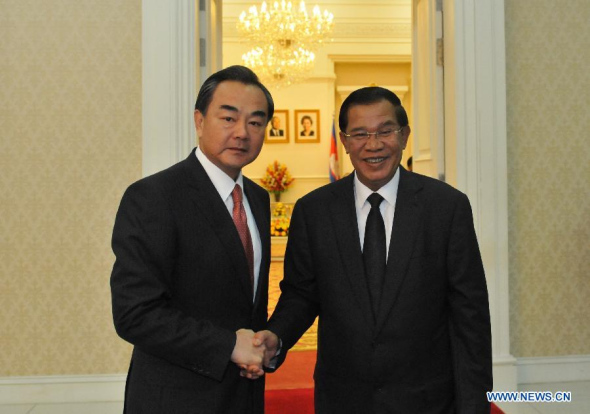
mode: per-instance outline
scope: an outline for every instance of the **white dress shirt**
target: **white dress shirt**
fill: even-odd
[[[384,221],[386,237],[386,260],[388,255],[394,217],[395,208],[400,177],[399,166],[394,176],[386,185],[385,185],[377,191],[385,200],[380,204],[380,211]],[[366,223],[371,206],[367,199],[374,192],[359,181],[355,172],[354,183],[355,206],[361,249],[363,249]]]
[[[203,152],[197,147],[196,152],[196,156],[205,170],[226,206],[231,218],[233,213],[233,200],[231,195],[236,183],[242,188],[243,198],[243,204],[247,217],[247,221],[252,240],[254,257],[254,292],[257,292],[258,281],[262,255],[260,234],[250,207],[243,185],[243,177],[241,171],[235,181],[209,160]]]

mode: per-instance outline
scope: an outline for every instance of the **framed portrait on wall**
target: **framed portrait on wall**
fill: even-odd
[[[289,143],[289,121],[288,110],[275,110],[272,118],[267,127],[265,138],[265,143]]]
[[[298,143],[316,143],[320,142],[320,112],[318,108],[313,110],[295,110],[295,121],[296,125],[295,142]]]

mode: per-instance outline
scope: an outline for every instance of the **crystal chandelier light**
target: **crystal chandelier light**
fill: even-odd
[[[237,27],[241,35],[253,45],[253,49],[242,56],[245,65],[253,69],[262,79],[266,83],[276,86],[286,86],[303,80],[309,75],[313,68],[315,56],[313,52],[328,40],[333,30],[333,15],[326,10],[322,13],[317,5],[313,8],[312,15],[308,15],[304,2],[300,3],[298,10],[294,10],[292,3],[282,0],[281,2],[275,1],[273,6],[269,8],[264,0],[259,9],[255,6],[250,7],[248,13],[242,11]]]

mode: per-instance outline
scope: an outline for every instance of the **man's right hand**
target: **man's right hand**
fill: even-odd
[[[279,345],[279,339],[277,335],[272,332],[268,330],[258,331],[254,336],[254,345],[259,346],[264,345],[265,350],[263,364],[265,367],[269,367],[271,359],[275,357],[277,353]]]
[[[266,330],[257,332],[253,337],[252,342],[254,346],[264,350],[263,366],[270,367],[270,362],[277,354],[280,341],[278,337],[270,331]],[[238,364],[241,369],[240,375],[250,379],[256,379],[265,374],[258,365]]]
[[[248,371],[254,376],[260,376],[265,374],[262,368],[265,350],[264,346],[254,346],[254,331],[247,329],[241,329],[236,332],[236,343],[230,360],[240,366],[247,366],[249,367]]]

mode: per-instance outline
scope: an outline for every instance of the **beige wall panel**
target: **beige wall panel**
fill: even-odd
[[[590,299],[590,185],[590,148],[589,144],[590,118],[590,49],[588,45],[590,14],[590,2],[583,0],[556,2],[552,0],[523,1],[519,0],[505,0],[506,30],[509,215],[510,304],[511,351],[517,357],[590,354]]]
[[[0,327],[0,376],[13,376],[114,373],[126,371],[130,348],[114,333],[110,305],[109,277],[114,258],[110,248],[110,238],[115,214],[124,189],[141,175],[141,0],[52,0],[48,1],[0,0],[0,7],[0,188]]]

